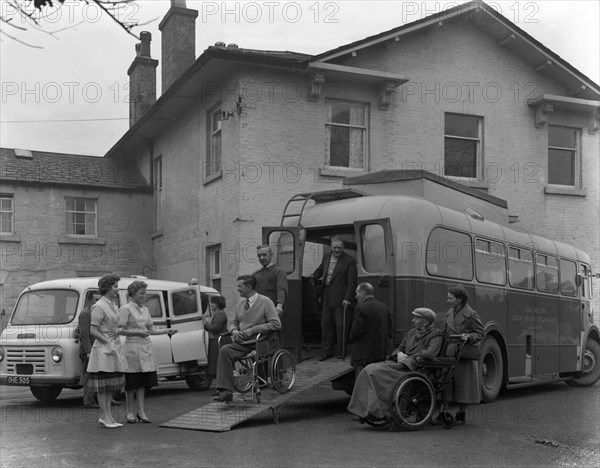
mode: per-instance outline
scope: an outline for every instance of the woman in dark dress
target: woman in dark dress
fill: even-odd
[[[447,303],[450,307],[446,314],[444,332],[448,334],[460,334],[468,344],[477,345],[485,338],[485,329],[477,313],[467,304],[468,294],[464,287],[460,285],[453,285],[448,288],[447,295]],[[479,364],[478,360],[467,360],[462,359],[458,362],[455,372],[451,401],[460,404],[455,419],[457,425],[465,424],[465,410],[467,404],[478,404],[482,397],[481,390]],[[451,343],[447,349],[446,356],[455,356],[457,349],[457,344]]]
[[[227,325],[228,319],[225,311],[226,305],[225,297],[220,296],[212,296],[209,303],[211,312],[210,315],[203,315],[203,321],[204,327],[209,333],[208,362],[208,373],[211,377],[216,375],[216,366],[218,354],[218,339],[221,334],[227,332]]]

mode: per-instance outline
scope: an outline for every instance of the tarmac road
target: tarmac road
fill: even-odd
[[[105,466],[133,467],[164,466],[282,467],[495,466],[526,467],[571,466],[600,466],[600,386],[573,388],[561,383],[503,393],[496,403],[469,407],[467,425],[450,430],[429,426],[418,432],[392,432],[358,424],[346,410],[348,397],[324,384],[302,394],[282,408],[280,423],[276,425],[268,415],[253,418],[227,432],[213,433],[158,427],[162,423],[212,401],[212,391],[190,392],[182,382],[164,383],[151,391],[147,403],[147,413],[155,423],[129,425],[113,430],[102,429],[97,422],[97,411],[81,408],[81,391],[65,390],[53,404],[44,404],[35,400],[26,387],[0,387],[0,466],[90,467]],[[114,414],[124,421],[124,407],[116,407]]]

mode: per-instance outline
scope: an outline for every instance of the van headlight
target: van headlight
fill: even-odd
[[[62,361],[63,355],[63,351],[61,347],[54,347],[51,352],[51,357],[54,362],[58,363]]]
[[[4,359],[5,354],[4,349],[5,348],[0,347],[0,361],[1,363]]]

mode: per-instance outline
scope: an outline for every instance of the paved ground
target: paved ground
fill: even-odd
[[[283,408],[280,425],[274,424],[268,415],[253,418],[228,432],[212,433],[158,427],[160,423],[196,408],[212,400],[212,392],[189,392],[183,383],[168,383],[152,391],[147,403],[148,411],[155,424],[136,424],[113,430],[101,429],[98,424],[96,411],[81,409],[80,391],[65,391],[53,405],[36,402],[27,388],[0,387],[0,467],[41,466],[47,467],[146,466],[302,467],[427,466],[600,466],[600,385],[589,388],[572,388],[563,383],[507,392],[496,403],[469,408],[467,426],[447,430],[430,426],[419,432],[389,432],[356,423],[346,411],[348,397],[342,392],[333,391],[325,384],[305,393]],[[120,406],[114,413],[124,420],[124,412]]]

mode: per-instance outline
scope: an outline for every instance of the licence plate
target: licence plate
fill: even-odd
[[[8,376],[7,378],[7,382],[8,384],[19,385],[29,385],[30,383],[30,377],[28,376]]]

